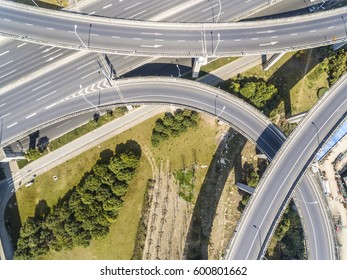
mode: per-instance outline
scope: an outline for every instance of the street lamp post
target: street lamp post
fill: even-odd
[[[84,47],[87,48],[87,47],[83,41],[82,40],[77,33],[77,25],[74,25],[74,32],[77,37]]]
[[[219,1],[219,12],[216,19],[216,24],[218,21],[221,13],[222,7],[221,0],[217,0]]]
[[[80,90],[81,94],[85,101],[91,105],[93,107],[94,107],[99,114],[100,116],[101,114],[101,113],[99,109],[94,104],[87,100],[83,92],[83,88],[81,84],[80,86]]]
[[[224,105],[222,109],[220,112],[217,116],[218,119],[219,117],[224,111],[226,107]]]
[[[295,198],[296,201],[300,201],[306,204],[318,204],[318,201],[309,202]]]
[[[261,249],[262,248],[261,233],[259,228],[255,225],[252,226],[257,230],[258,235],[259,234],[260,248]]]
[[[347,37],[347,32],[346,23],[344,17],[345,16],[341,16],[341,17],[343,21],[345,32]]]
[[[315,127],[317,132],[316,132],[318,144],[318,147],[320,142],[319,139],[319,130],[317,126],[314,122],[310,122],[312,123],[313,126],[314,124],[314,128]]]
[[[176,64],[176,66],[178,70],[178,77],[181,77],[181,73],[180,68],[178,64]]]
[[[215,54],[219,45],[220,41],[220,32],[219,34],[218,32],[217,37],[218,38],[216,46],[212,55],[213,56],[215,56]]]

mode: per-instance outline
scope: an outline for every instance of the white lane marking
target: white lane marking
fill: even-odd
[[[308,31],[311,33],[318,31],[316,30],[310,30],[312,31]]]
[[[8,113],[2,116],[0,116],[0,119],[2,119],[12,114],[10,113]]]
[[[136,14],[129,17],[129,19],[131,19],[141,14],[146,12],[146,10],[144,10]]]
[[[214,5],[204,9],[204,10],[201,11],[203,12],[207,11],[217,6],[219,6],[218,2],[217,4]]]
[[[278,38],[280,36],[273,36],[270,38]]]
[[[0,54],[0,56],[4,55],[10,52],[9,51],[9,50],[6,51]]]
[[[259,38],[251,38],[251,40],[259,40]]]
[[[186,42],[186,40],[177,40],[177,42]]]
[[[71,122],[73,120],[70,120],[56,127],[57,128],[59,128]]]
[[[56,90],[54,90],[54,91],[47,94],[35,100],[37,101],[41,100],[47,97],[56,92]]]
[[[4,103],[0,105],[0,108],[6,105],[6,103]]]
[[[14,122],[16,123],[12,123],[11,125],[7,126],[7,128],[10,128],[18,124],[18,122]]]
[[[241,41],[241,39],[234,39],[233,41],[237,42]]]
[[[55,30],[55,29],[50,27],[46,27],[47,30]]]
[[[141,47],[148,48],[158,48],[164,46],[162,45],[141,45]]]
[[[27,116],[26,119],[28,119],[36,115],[36,112],[32,114]]]
[[[63,55],[65,53],[61,53],[56,56],[52,57],[51,57],[45,61],[48,61],[46,62],[51,61]]]
[[[141,32],[141,34],[146,35],[150,35],[159,36],[164,35],[162,33],[154,32],[155,33],[151,32]]]
[[[7,73],[1,76],[0,77],[1,78],[5,77],[17,71],[18,70],[14,70],[12,71]]]
[[[95,14],[95,11],[91,11],[93,12],[88,13],[88,15],[91,15]]]
[[[260,31],[256,33],[259,34],[264,34],[269,33],[267,34],[273,33],[276,31],[274,30],[269,30],[265,31]]]
[[[298,33],[297,33],[293,33],[289,35],[294,36],[298,35]]]
[[[33,24],[29,23],[25,23],[25,25],[29,26],[33,26]]]
[[[46,110],[58,104],[56,103],[54,103],[50,105],[44,108],[46,109]]]
[[[11,22],[12,20],[5,18],[2,20]]]
[[[76,68],[78,70],[94,62],[94,61],[95,60],[91,61],[83,65]]]
[[[335,26],[332,26],[328,27],[328,29],[332,29],[336,27]]]
[[[44,50],[40,53],[44,53],[49,51],[55,47],[51,47],[49,48]]]
[[[132,8],[141,4],[143,2],[139,2],[126,8],[123,10],[125,11]]]
[[[163,39],[155,39],[155,41],[161,41],[159,42],[164,41],[166,40]]]
[[[133,40],[143,40],[140,38],[133,38]]]
[[[117,36],[112,36],[112,38],[119,39],[121,37]]]
[[[44,59],[45,57],[53,55],[53,54],[58,52],[62,50],[61,49],[58,49],[54,50],[54,51],[43,56]]]
[[[75,33],[75,31],[67,31],[70,33]]]
[[[38,48],[41,49],[47,46],[43,45]]]
[[[112,4],[113,3],[109,4],[103,7],[102,9],[106,9],[112,6]]]
[[[278,43],[278,41],[274,41],[272,42],[260,44],[258,45],[261,46],[265,46],[274,45]]]
[[[31,90],[34,91],[47,85],[53,82],[51,81],[48,82],[33,89]]]
[[[99,69],[94,71],[93,72],[82,77],[81,79],[85,79],[85,78],[90,76],[94,74],[95,73],[99,72],[100,70]]]
[[[12,62],[14,61],[12,60],[10,61],[9,61],[1,65],[0,64],[0,68],[11,63]]]
[[[19,48],[27,44],[27,42],[25,42],[21,44],[16,47]]]
[[[218,14],[214,16],[207,19],[206,21],[208,21],[217,17],[218,17]],[[219,16],[225,13],[223,12],[222,11],[219,15]]]
[[[100,36],[98,34],[92,33],[89,35],[94,36]]]

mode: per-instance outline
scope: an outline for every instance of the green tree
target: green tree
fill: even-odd
[[[25,157],[28,161],[32,161],[38,159],[41,155],[41,153],[36,149],[31,149],[33,148],[29,149],[27,152],[26,150]]]

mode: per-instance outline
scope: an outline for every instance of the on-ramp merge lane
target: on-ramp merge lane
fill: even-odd
[[[179,23],[145,22],[104,18],[75,14],[63,11],[54,11],[21,5],[1,0],[0,17],[2,35],[12,35],[17,39],[57,45],[62,47],[83,49],[86,45],[92,51],[150,56],[219,56],[227,56],[249,54],[260,54],[281,52],[287,50],[307,48],[315,46],[335,43],[346,39],[347,33],[344,19],[347,15],[347,8],[341,8],[336,10],[287,19],[251,22],[221,23]],[[76,32],[83,42],[77,37]]]

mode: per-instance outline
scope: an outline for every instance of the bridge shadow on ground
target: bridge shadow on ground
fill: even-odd
[[[277,114],[284,112],[284,116],[291,116],[293,107],[291,95],[296,94],[291,91],[305,76],[308,73],[320,62],[321,62],[326,54],[326,48],[317,48],[319,49],[307,50],[297,52],[285,61],[282,65],[278,66],[274,65],[267,73],[258,67],[251,71],[256,74],[244,76],[238,73],[238,77],[245,79],[248,82],[264,81],[264,76],[269,84],[274,84],[278,91],[276,94],[261,107],[258,107],[253,104],[251,100],[244,97],[240,94],[236,94],[236,96],[244,100],[255,107],[260,110],[266,115],[270,117],[274,117]],[[313,72],[306,76],[306,79],[309,79],[313,81],[318,78],[322,70],[317,67]],[[229,88],[230,82],[237,79],[237,76],[220,83],[219,86],[226,91],[230,91]],[[309,84],[311,88],[313,85]]]
[[[123,75],[122,76],[122,77],[127,78],[143,76],[157,76],[176,77],[188,75],[191,73],[191,65],[184,65],[172,63],[148,63],[133,70]]]
[[[232,128],[228,130],[217,149],[209,167],[196,202],[190,225],[186,239],[183,259],[208,259],[209,242],[217,207],[225,185],[229,175],[234,166],[234,161],[240,153],[247,141],[247,139],[240,134],[235,132]]]

